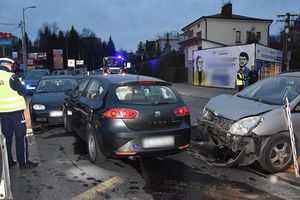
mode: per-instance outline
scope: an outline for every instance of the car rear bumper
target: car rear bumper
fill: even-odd
[[[121,132],[112,128],[108,128],[104,133],[102,129],[100,134],[100,129],[97,135],[98,136],[101,149],[106,156],[110,157],[143,156],[147,156],[169,154],[175,153],[187,148],[190,144],[191,132],[191,126],[185,126],[177,128],[168,130],[161,130],[137,131],[133,131],[128,129]],[[173,143],[164,144],[164,143],[154,147],[145,147],[145,141],[153,138],[157,141],[172,138]]]

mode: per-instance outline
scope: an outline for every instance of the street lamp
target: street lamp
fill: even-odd
[[[22,27],[22,44],[23,64],[25,65],[24,68],[25,66],[25,71],[27,71],[27,48],[25,34],[26,36],[25,32],[26,34],[25,29],[25,11],[30,8],[36,8],[36,6],[28,6],[30,7],[23,8],[23,19],[21,23]]]

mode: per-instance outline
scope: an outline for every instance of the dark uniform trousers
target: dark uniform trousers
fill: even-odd
[[[6,139],[6,144],[7,148],[8,158],[9,161],[13,160],[11,149],[12,149],[12,145],[13,133],[15,134],[15,137],[17,160],[20,166],[25,165],[25,164],[28,160],[28,144],[26,134],[26,123],[25,119],[24,112],[14,112],[13,114],[3,115],[2,113],[1,118],[1,130]]]

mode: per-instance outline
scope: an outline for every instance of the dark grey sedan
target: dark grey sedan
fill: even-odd
[[[176,153],[188,147],[190,143],[191,128],[189,110],[176,90],[172,87],[170,83],[154,78],[142,76],[128,75],[105,75],[92,76],[82,81],[78,88],[71,92],[66,92],[69,96],[64,103],[64,124],[66,131],[74,131],[88,143],[88,149],[90,160],[94,163],[101,163],[105,161],[106,157],[122,157],[137,156],[154,155]]]
[[[234,96],[228,95],[221,95],[211,99],[207,104],[199,121],[199,123],[205,126],[211,142],[217,145],[220,154],[223,154],[224,161],[213,163],[220,166],[247,165],[257,161],[264,170],[271,172],[276,172],[283,171],[290,167],[293,161],[292,156],[292,151],[287,121],[285,101],[286,96],[290,102],[290,106],[292,113],[292,119],[294,127],[294,133],[296,137],[296,144],[299,152],[300,143],[300,72],[293,72],[282,74],[262,80],[246,88]]]

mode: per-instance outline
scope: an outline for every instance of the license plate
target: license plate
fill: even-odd
[[[61,111],[51,111],[50,113],[50,117],[59,117],[63,116],[63,112]]]
[[[175,142],[174,136],[164,136],[160,137],[155,137],[149,138],[145,138],[142,143],[143,144],[143,148],[152,148],[167,147],[174,146]]]

